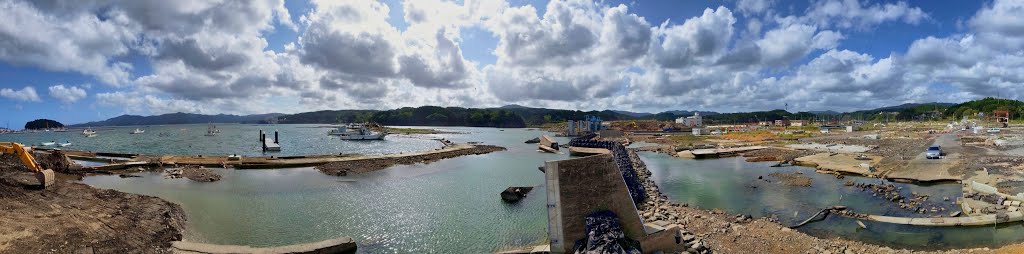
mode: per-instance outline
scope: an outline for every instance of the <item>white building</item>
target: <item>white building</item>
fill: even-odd
[[[681,117],[676,119],[675,122],[681,124],[685,125],[689,127],[702,127],[703,125],[702,118],[699,114],[699,112],[695,112],[693,116],[685,117]]]

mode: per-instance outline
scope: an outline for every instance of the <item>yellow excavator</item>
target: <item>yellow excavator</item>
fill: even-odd
[[[35,173],[36,177],[39,182],[41,187],[44,188],[51,186],[55,180],[55,174],[53,170],[45,169],[36,162],[29,149],[28,149],[23,145],[19,143],[9,142],[0,142],[0,154],[8,154],[6,153],[15,154],[25,166]]]

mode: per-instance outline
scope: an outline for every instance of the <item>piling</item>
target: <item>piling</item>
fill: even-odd
[[[262,152],[266,152],[267,150],[267,148],[265,140],[265,135],[261,129],[259,132],[260,137],[259,137],[262,149]]]
[[[278,132],[279,131],[275,130],[274,143],[277,144],[278,144]]]

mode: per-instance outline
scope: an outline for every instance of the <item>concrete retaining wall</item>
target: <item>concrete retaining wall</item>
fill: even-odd
[[[547,189],[556,193],[548,193],[549,217],[549,230],[552,253],[570,253],[575,241],[586,238],[585,219],[587,215],[604,209],[617,214],[622,231],[628,238],[640,241],[644,254],[660,251],[675,253],[681,251],[683,246],[675,243],[674,237],[679,230],[678,226],[672,225],[649,235],[640,217],[623,177],[612,158],[612,154],[603,154],[573,159],[545,162]]]
[[[357,249],[357,245],[353,239],[349,236],[317,242],[275,247],[270,247],[260,248],[247,246],[233,245],[224,245],[197,243],[177,241],[172,243],[172,253],[193,253],[216,254],[241,253],[249,253],[282,254],[286,253],[291,254],[303,254],[307,253],[314,254],[341,253],[355,253]]]

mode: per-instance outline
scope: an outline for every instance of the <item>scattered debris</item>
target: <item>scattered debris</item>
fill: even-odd
[[[526,197],[529,192],[534,188],[532,187],[509,187],[500,193],[501,198],[505,201],[514,203],[520,201],[521,199]]]

